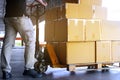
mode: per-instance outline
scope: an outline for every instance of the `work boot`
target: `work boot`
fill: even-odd
[[[33,69],[28,69],[30,70],[24,70],[23,75],[25,76],[29,76],[35,78],[39,78],[43,76],[41,75],[43,74],[39,73]]]
[[[12,78],[12,74],[9,72],[3,71],[3,77],[1,78],[5,79],[9,79]]]

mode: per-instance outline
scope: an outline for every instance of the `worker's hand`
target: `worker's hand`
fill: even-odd
[[[35,0],[40,3],[44,6],[47,6],[47,2],[44,0]]]

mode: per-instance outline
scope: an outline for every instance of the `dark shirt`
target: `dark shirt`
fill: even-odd
[[[6,0],[6,12],[5,17],[20,17],[24,15],[22,14],[26,14],[26,0]]]

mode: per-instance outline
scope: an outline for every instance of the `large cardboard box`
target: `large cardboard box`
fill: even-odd
[[[112,52],[112,62],[120,62],[120,41],[112,41],[111,46],[112,44],[111,48],[112,46],[111,54]]]
[[[91,4],[90,6],[88,5],[84,5],[80,4],[82,5],[79,4],[67,3],[63,5],[58,8],[58,19],[65,18],[74,18],[74,19],[76,18],[80,18],[85,19],[83,18],[89,19],[87,18],[92,18],[93,13]],[[89,13],[89,14],[88,15],[88,13]]]
[[[54,46],[55,52],[60,63],[60,64],[64,65],[69,64],[80,64],[84,63],[82,64],[87,63],[85,64],[95,63],[95,42],[50,42],[50,44],[52,44]]]
[[[107,8],[103,7],[97,6],[88,5],[80,4],[67,3],[59,7],[58,8],[58,19],[65,18],[73,18],[76,19],[74,18],[83,19],[107,19]]]
[[[85,35],[84,31],[85,29],[84,24],[84,20],[80,19],[60,19],[62,20],[55,21],[55,39],[54,37],[55,41],[64,41],[62,42],[67,41],[85,41],[85,37],[84,39]]]
[[[94,20],[91,19],[91,20],[86,21],[86,26],[85,24],[86,30],[86,41],[90,41],[94,40],[92,41],[96,40],[94,41],[101,40],[120,40],[120,35],[119,37],[120,33],[119,34],[120,30],[120,21],[116,21],[102,20],[97,19],[99,20],[92,19]]]
[[[80,4],[82,4],[93,5],[102,6],[102,0],[79,0]]]
[[[85,26],[85,34],[86,32],[85,39],[87,41],[93,41],[100,40],[101,32],[101,23],[100,25],[101,20],[97,19],[90,19],[86,21]]]
[[[107,20],[107,16],[108,12],[107,14],[107,8],[106,7],[96,6],[92,6],[93,8],[93,17],[91,18],[96,19],[100,19]]]
[[[116,62],[120,62],[120,40],[116,41],[118,40],[113,40],[115,41],[96,41],[96,62],[99,63],[108,63],[106,62],[111,63],[112,61],[112,63]]]
[[[103,21],[102,24],[103,22],[102,27],[101,33],[102,33],[101,37],[102,39],[100,40],[120,40],[120,35],[119,37],[120,33],[120,21]]]
[[[94,63],[95,61],[95,42],[73,42],[75,43],[70,42],[72,43],[68,42],[67,45],[67,64],[71,64],[82,63]]]
[[[96,41],[96,63],[110,63],[112,61],[111,48],[111,41]]]
[[[46,21],[45,24],[45,41],[50,42],[50,41],[54,41],[54,36],[55,32],[54,34],[55,27],[54,29],[55,25],[54,27],[54,21]]]

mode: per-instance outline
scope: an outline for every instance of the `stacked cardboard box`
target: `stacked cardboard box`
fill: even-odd
[[[119,39],[120,41],[120,22],[118,21],[111,21],[107,20],[107,10],[106,8],[101,6],[102,4],[102,0],[80,0],[79,3],[80,4],[70,3],[66,3],[63,5],[49,9],[46,13],[46,17],[45,36],[45,41],[53,45],[55,49],[55,51],[61,64],[70,64],[89,63],[98,63],[115,62],[119,62],[120,55],[119,53],[120,43]]]
[[[102,0],[78,0],[80,4],[82,4],[93,5],[102,6]]]
[[[45,19],[48,21],[53,21],[63,19],[67,18],[65,19],[106,19],[107,17],[107,9],[105,7],[95,6],[94,4],[94,6],[82,4],[69,3],[65,3],[67,4],[64,4],[60,6],[52,8],[48,10],[47,10],[45,15],[46,15]]]

